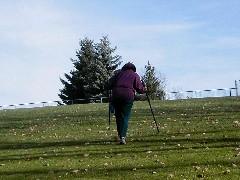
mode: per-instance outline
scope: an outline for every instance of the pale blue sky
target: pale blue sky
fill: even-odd
[[[123,62],[133,61],[137,67],[137,71],[141,73],[148,60],[159,71],[164,74],[168,80],[168,90],[180,89],[185,90],[196,90],[234,87],[234,80],[240,80],[239,64],[240,60],[240,0],[138,0],[0,0],[0,84],[0,105],[51,100],[59,100],[58,96],[59,90],[63,87],[59,79],[65,72],[69,73],[73,67],[69,58],[75,58],[75,52],[79,47],[79,40],[88,37],[96,42],[104,35],[108,35],[112,47],[117,46],[116,54],[121,55]]]

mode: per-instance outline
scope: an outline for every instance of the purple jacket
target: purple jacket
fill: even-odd
[[[121,71],[110,78],[109,83],[109,89],[113,90],[112,93],[113,100],[114,99],[123,99],[134,100],[135,90],[139,93],[141,94],[145,92],[146,90],[144,86],[143,86],[139,76],[136,72],[136,68],[133,63],[128,63],[123,66]]]

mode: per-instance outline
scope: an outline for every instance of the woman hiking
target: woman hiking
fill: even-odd
[[[121,71],[116,74],[110,78],[109,83],[109,89],[112,90],[112,103],[115,110],[116,123],[117,127],[118,136],[120,140],[120,144],[126,144],[126,136],[128,127],[128,123],[131,113],[131,111],[135,95],[135,91],[138,93],[142,94],[142,93],[146,92],[146,88],[142,83],[140,79],[140,77],[136,72],[136,68],[134,64],[130,62],[128,62],[122,67]]]

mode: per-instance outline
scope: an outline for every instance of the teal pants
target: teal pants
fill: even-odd
[[[128,123],[130,118],[132,105],[133,105],[133,100],[116,99],[118,100],[113,100],[113,105],[115,110],[115,114],[117,127],[118,135],[120,138],[125,137],[126,137],[128,127]]]

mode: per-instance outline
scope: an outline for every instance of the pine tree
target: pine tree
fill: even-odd
[[[105,94],[106,95],[105,83],[121,63],[121,57],[117,55],[113,56],[114,51],[115,53],[116,47],[111,49],[110,43],[106,35],[100,40],[100,43],[94,44],[94,41],[87,38],[79,41],[80,49],[76,51],[77,60],[71,59],[74,66],[74,70],[70,71],[70,74],[64,74],[66,80],[60,78],[60,80],[64,86],[60,91],[59,97],[63,100],[64,103],[69,104],[73,103],[90,102],[88,101],[76,101],[76,99],[87,99]]]
[[[111,48],[110,46],[111,44],[107,36],[103,36],[101,40],[100,38],[100,43],[97,44],[96,49],[97,56],[98,60],[96,64],[98,68],[99,71],[98,76],[99,74],[98,80],[99,78],[99,86],[100,92],[104,94],[105,95],[107,95],[107,90],[105,86],[104,85],[108,80],[114,73],[119,66],[122,62],[121,60],[121,56],[117,55],[114,55],[115,51],[116,51],[117,47]]]

